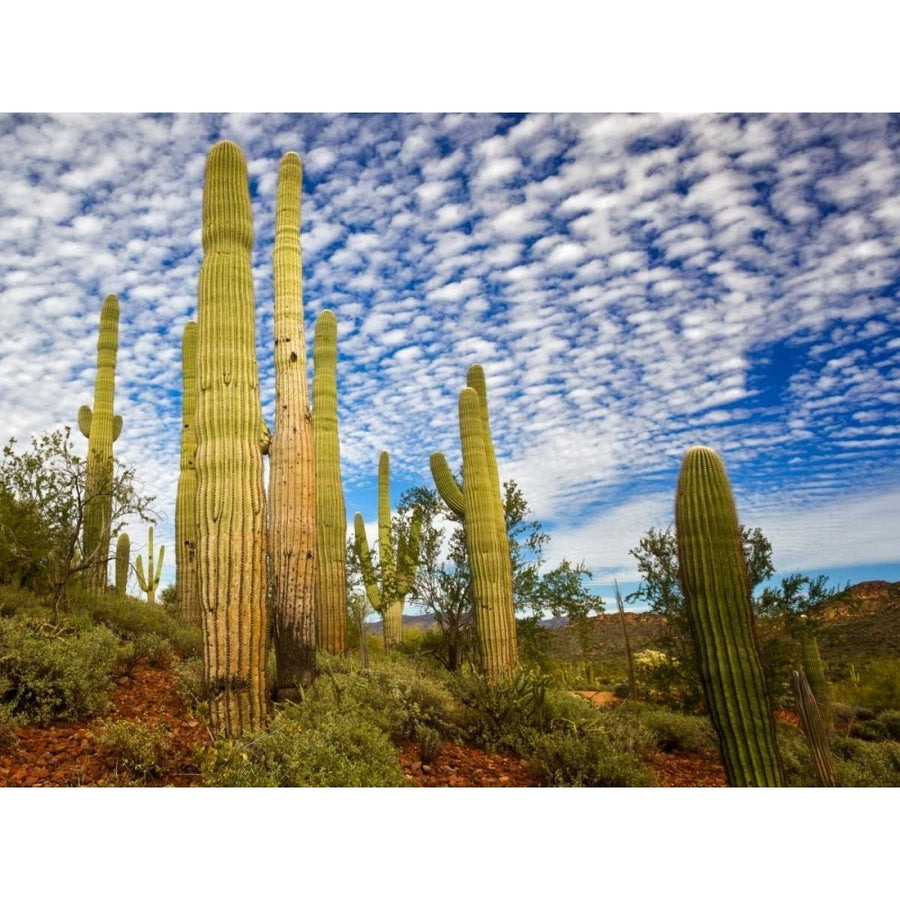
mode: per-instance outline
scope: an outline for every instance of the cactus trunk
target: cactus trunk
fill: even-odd
[[[107,588],[110,534],[113,499],[113,465],[112,446],[122,429],[122,418],[113,414],[115,371],[118,343],[119,305],[117,297],[111,293],[105,299],[101,309],[98,343],[97,366],[93,407],[83,406],[78,411],[78,424],[83,435],[88,438],[86,494],[83,535],[83,558],[88,564],[84,581],[88,589],[98,592]]]
[[[707,447],[693,447],[685,454],[678,482],[675,512],[679,573],[701,678],[713,725],[718,733],[723,762],[731,786],[782,786],[783,775],[754,632],[751,594],[736,509],[725,468],[717,454]]]
[[[306,686],[314,680],[316,659],[316,625],[314,600],[316,557],[315,462],[307,380],[307,359],[303,319],[300,226],[301,160],[296,153],[287,153],[281,160],[278,180],[273,261],[274,297],[275,428],[270,447],[269,510],[269,532],[273,598],[273,627],[277,669],[277,699],[292,699],[298,696],[297,685]]]
[[[265,726],[267,714],[266,660],[268,632],[265,507],[262,458],[269,441],[260,406],[258,366],[255,354],[255,316],[251,258],[253,231],[246,162],[240,148],[228,140],[215,145],[208,156],[203,197],[203,256],[198,287],[197,408],[197,550],[199,598],[203,612],[205,674],[213,729],[232,738]]]
[[[810,688],[815,698],[825,731],[831,732],[833,724],[833,718],[828,683],[825,676],[824,666],[819,652],[818,643],[815,636],[804,629],[801,635],[803,658],[803,667]]]
[[[336,368],[337,362],[337,323],[333,312],[326,310],[320,314],[315,327],[312,425],[315,449],[317,560],[315,598],[317,646],[330,653],[345,654],[348,648],[347,617],[346,548],[347,523],[341,478],[339,432],[338,428]]]
[[[457,483],[441,453],[431,455],[431,469],[437,490],[452,512],[463,520],[467,551],[471,571],[476,633],[483,672],[490,682],[495,683],[511,678],[518,664],[518,654],[510,552],[498,469],[491,435],[484,373],[481,365],[472,365],[467,374],[467,387],[461,392],[459,402],[459,419],[464,478],[462,488]]]
[[[836,782],[830,748],[828,744],[826,728],[820,713],[820,709],[805,673],[794,671],[791,675],[791,683],[809,751],[816,771],[819,784],[824,787],[836,787]]]
[[[127,585],[130,563],[130,540],[128,535],[123,532],[117,540],[115,560],[115,586],[116,594],[121,597],[125,597],[127,593]]]
[[[182,424],[180,474],[177,489],[175,527],[176,583],[177,604],[184,621],[196,627],[202,627],[202,614],[199,600],[197,575],[196,456],[197,439],[196,426],[197,391],[197,326],[195,322],[188,322],[184,330],[182,342]]]

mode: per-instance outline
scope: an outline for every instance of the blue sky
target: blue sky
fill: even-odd
[[[5,115],[0,118],[0,294],[5,328],[0,336],[0,440],[74,424],[79,404],[92,402],[99,308],[107,292],[122,302],[116,404],[126,423],[116,448],[157,498],[156,542],[168,546],[163,584],[174,578],[173,520],[179,456],[181,332],[195,312],[203,173],[208,149],[221,137],[239,142],[248,160],[254,213],[257,333],[264,411],[273,421],[271,254],[277,161],[289,149],[304,159],[303,226],[304,301],[310,349],[315,318],[330,307],[339,321],[339,412],[348,518],[358,509],[373,526],[378,453],[391,453],[393,499],[411,484],[431,484],[427,459],[435,449],[460,462],[456,404],[469,364],[483,364],[502,479],[515,478],[551,537],[550,564],[564,556],[593,569],[596,589],[609,599],[613,577],[628,590],[637,576],[629,551],[649,528],[669,524],[680,458],[691,444],[706,443],[723,455],[744,524],[761,527],[772,541],[777,572],[825,572],[837,580],[900,579],[900,311],[900,117],[886,115],[476,114],[321,115]],[[135,528],[131,546],[142,548],[147,533]]]

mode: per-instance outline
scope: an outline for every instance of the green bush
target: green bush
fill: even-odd
[[[580,734],[558,731],[537,736],[529,758],[530,765],[545,785],[560,787],[626,787],[649,786],[653,785],[653,775],[635,751],[618,749],[604,732]]]
[[[813,787],[818,785],[818,781],[805,736],[799,728],[779,720],[776,724],[776,740],[785,777],[785,785],[791,787]]]
[[[885,729],[888,737],[893,740],[900,741],[900,710],[894,709],[890,709],[883,712],[878,715],[878,719]]]
[[[667,753],[678,751],[690,753],[717,746],[716,736],[709,718],[704,716],[683,713],[660,706],[647,705],[637,708],[639,721],[649,732],[656,748]]]
[[[98,745],[114,753],[117,761],[117,766],[122,766],[127,775],[141,779],[157,777],[164,771],[167,757],[171,750],[171,739],[165,727],[161,724],[151,725],[138,721],[102,721],[93,736]]]
[[[404,787],[408,782],[399,761],[398,752],[386,735],[366,719],[345,710],[317,709],[314,718],[304,703],[286,704],[277,711],[268,730],[240,742],[220,741],[209,751],[204,751],[201,767],[205,786],[302,787]]]
[[[4,747],[14,745],[17,740],[15,734],[16,730],[22,725],[22,718],[13,711],[11,705],[4,703],[0,703],[0,747]],[[0,676],[0,693],[4,692],[4,679]]]
[[[129,597],[121,597],[110,591],[100,595],[78,594],[73,600],[73,612],[88,617],[93,622],[105,625],[125,641],[139,639],[148,642],[145,647],[150,647],[153,638],[164,639],[183,658],[202,655],[202,630],[189,626],[157,604],[152,606]]]
[[[11,619],[0,619],[0,702],[9,706],[12,712],[31,721],[45,723],[55,718],[75,719],[97,714],[105,708],[112,683],[112,669],[118,646],[118,639],[107,627],[97,626],[81,631],[74,631],[71,627],[32,617],[17,616]]]
[[[859,669],[850,680],[837,683],[833,687],[835,698],[838,702],[846,705],[870,708],[876,714],[883,711],[900,709],[900,659],[892,658],[871,659],[860,665]]]
[[[838,736],[831,739],[831,746],[837,783],[842,787],[900,787],[900,745],[893,741],[887,741],[876,743],[849,737]]]

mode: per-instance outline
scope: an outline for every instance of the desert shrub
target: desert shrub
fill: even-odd
[[[894,709],[889,709],[879,714],[877,718],[886,730],[888,738],[896,741],[900,741],[900,710]]]
[[[776,741],[782,762],[782,766],[785,778],[785,785],[791,787],[810,787],[817,786],[818,782],[814,766],[809,751],[807,742],[802,730],[781,720],[775,722],[776,728]]]
[[[98,746],[115,754],[117,765],[122,767],[127,775],[141,779],[157,777],[164,771],[167,756],[171,750],[171,739],[165,727],[161,724],[151,725],[138,721],[109,721],[100,722],[98,728],[92,735]]]
[[[0,703],[0,747],[10,746],[16,743],[15,731],[22,725],[22,718],[14,712],[11,705],[6,703]],[[4,692],[4,679],[0,676],[0,693]]]
[[[545,725],[545,704],[550,676],[519,669],[512,679],[493,685],[480,673],[472,671],[459,674],[453,683],[455,693],[465,709],[463,724],[466,737],[487,750],[505,748],[521,753],[528,747],[531,732],[543,732]]]
[[[83,594],[73,598],[73,611],[89,617],[93,622],[105,625],[124,640],[144,639],[149,640],[151,635],[168,641],[170,646],[183,658],[202,655],[202,634],[200,629],[189,626],[157,605],[152,606],[128,597],[121,597],[110,591],[101,595]]]
[[[900,745],[892,741],[874,743],[849,737],[837,736],[830,740],[834,762],[835,774],[838,785],[842,787],[893,787],[900,786]]]
[[[0,619],[0,684],[3,690],[0,701],[28,720],[44,723],[56,718],[75,719],[96,714],[104,709],[112,682],[111,672],[118,646],[117,637],[103,625],[77,632],[68,626],[33,617],[18,616],[10,619]]]
[[[836,700],[846,705],[870,708],[876,714],[883,711],[900,708],[900,659],[893,658],[872,659],[860,665],[858,672],[853,666],[853,675],[849,681],[843,681],[834,685],[833,689]]]
[[[652,774],[638,754],[631,750],[617,748],[604,732],[589,732],[581,735],[566,731],[556,731],[536,736],[529,757],[529,764],[545,785],[560,787],[626,787],[649,786],[653,784]]]
[[[662,707],[648,705],[641,709],[639,718],[644,727],[651,733],[656,748],[667,753],[676,751],[695,752],[702,749],[716,746],[716,736],[711,723],[708,717],[684,713]]]
[[[408,782],[399,763],[398,752],[386,735],[365,718],[346,710],[309,708],[305,700],[299,704],[283,704],[276,712],[270,728],[243,741],[220,741],[212,748],[203,752],[201,764],[204,784],[208,786],[349,787],[405,786]]]
[[[198,657],[192,657],[185,660],[177,660],[171,665],[176,679],[175,685],[176,693],[186,706],[196,709],[206,702],[206,685],[204,675],[204,664],[202,659]]]

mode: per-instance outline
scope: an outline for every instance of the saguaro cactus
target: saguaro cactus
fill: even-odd
[[[316,503],[314,450],[307,380],[307,359],[303,318],[300,234],[302,166],[298,154],[289,152],[281,160],[278,180],[273,264],[274,274],[274,297],[275,428],[270,447],[269,510],[270,555],[272,568],[274,640],[277,664],[277,697],[281,699],[297,697],[297,685],[307,685],[314,680],[316,657],[316,625],[314,599],[316,560]]]
[[[347,622],[346,539],[347,522],[341,478],[338,422],[336,369],[337,361],[337,323],[333,313],[325,309],[316,321],[313,352],[314,362],[312,422],[315,450],[317,558],[315,598],[317,647],[331,653],[346,653],[348,646]]]
[[[480,365],[469,368],[466,387],[459,395],[459,416],[464,478],[462,488],[456,483],[442,454],[436,453],[431,456],[431,469],[438,491],[452,511],[463,519],[468,557],[471,569],[476,631],[483,670],[489,681],[496,683],[511,677],[518,663],[511,563],[499,477],[490,429],[484,374]]]
[[[415,577],[422,520],[418,510],[414,511],[408,539],[404,533],[398,539],[395,553],[391,524],[389,466],[388,452],[382,451],[379,459],[378,482],[378,515],[379,573],[374,570],[362,515],[357,513],[354,520],[356,551],[359,558],[368,599],[374,609],[382,615],[385,646],[389,647],[402,642],[402,615],[404,599],[411,589]],[[378,574],[382,577],[379,586]]]
[[[93,408],[83,405],[78,412],[78,423],[81,432],[88,440],[86,499],[83,534],[83,558],[88,564],[85,582],[88,588],[95,591],[101,591],[106,589],[112,509],[113,461],[112,446],[122,430],[122,417],[113,413],[115,371],[118,343],[119,304],[116,295],[110,294],[105,299],[101,309],[98,342],[97,367]]]
[[[176,595],[178,608],[185,621],[197,627],[202,627],[202,614],[199,600],[197,571],[196,460],[197,437],[196,426],[197,391],[197,324],[189,321],[185,327],[182,340],[182,425],[180,471],[176,497],[175,534],[176,579]]]
[[[147,572],[145,578],[142,556],[138,555],[136,559],[136,574],[140,588],[147,594],[147,601],[150,606],[155,605],[155,593],[160,581],[164,555],[165,547],[161,545],[158,559],[154,570],[154,551],[153,528],[150,526],[148,535],[147,566]]]
[[[679,573],[700,673],[711,718],[717,732],[728,781],[733,786],[781,786],[783,778],[770,707],[768,703],[754,631],[750,588],[737,514],[728,478],[722,461],[714,451],[705,447],[693,447],[686,452],[678,481],[675,514]]]
[[[127,592],[127,584],[130,565],[130,540],[128,534],[123,532],[119,536],[117,542],[115,558],[115,586],[116,594],[121,597],[125,597]]]
[[[267,709],[266,662],[268,631],[265,508],[262,458],[269,440],[260,405],[258,367],[255,352],[255,317],[251,262],[253,231],[246,162],[239,147],[228,140],[215,145],[208,156],[203,197],[203,258],[198,286],[197,407],[197,539],[198,585],[204,624],[204,662],[213,728],[232,737],[265,726]]]
[[[804,625],[801,636],[803,659],[803,669],[808,680],[809,686],[815,698],[824,729],[828,732],[832,731],[833,717],[829,689],[822,660],[815,635],[808,632],[808,625]]]

